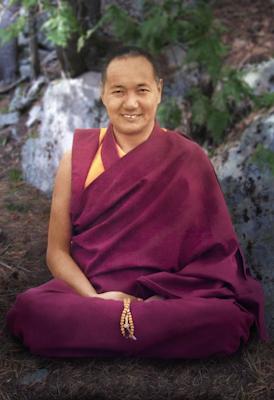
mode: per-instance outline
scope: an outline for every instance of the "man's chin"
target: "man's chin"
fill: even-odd
[[[124,124],[123,127],[120,129],[115,129],[115,126],[114,129],[122,134],[127,135],[136,135],[141,134],[146,130],[146,126],[145,126],[141,124],[134,123],[130,122],[132,123]]]

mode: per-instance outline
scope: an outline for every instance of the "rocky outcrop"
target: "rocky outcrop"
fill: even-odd
[[[217,153],[212,159],[229,207],[235,227],[248,262],[254,275],[261,281],[264,287],[266,298],[266,317],[270,333],[274,338],[274,216],[274,112],[265,116],[257,118],[245,131],[239,140],[227,144],[218,149]]]
[[[38,98],[40,90],[47,81],[46,81],[45,77],[41,76],[38,79],[34,80],[28,89],[26,90],[19,86],[16,89],[13,97],[10,103],[9,107],[9,111],[12,112],[19,111],[23,111],[29,108],[32,103]]]
[[[0,129],[7,126],[12,125],[14,125],[18,123],[19,119],[19,114],[16,112],[12,112],[8,113],[0,114]]]
[[[273,58],[268,61],[255,65],[248,66],[245,70],[244,80],[253,90],[254,94],[259,95],[266,93],[274,93],[274,60]]]
[[[22,168],[24,178],[32,185],[49,194],[52,190],[55,173],[61,157],[65,150],[71,148],[74,129],[79,128],[106,126],[107,122],[106,114],[101,106],[99,83],[101,74],[90,72],[77,79],[63,79],[51,82],[44,95],[39,113],[41,120],[41,125],[39,131],[32,135],[34,136],[28,139],[22,149]],[[30,111],[30,118],[35,112]]]

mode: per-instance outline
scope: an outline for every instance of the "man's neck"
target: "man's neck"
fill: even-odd
[[[142,135],[139,133],[129,135],[117,132],[113,129],[114,136],[117,143],[122,150],[126,153],[127,153],[148,139],[152,132],[153,128],[152,126],[152,129],[150,129]]]

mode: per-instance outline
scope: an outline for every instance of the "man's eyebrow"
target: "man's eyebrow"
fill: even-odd
[[[110,88],[111,90],[116,89],[125,89],[125,86],[117,84],[113,84],[113,86],[112,84]],[[145,83],[140,83],[136,85],[138,88],[141,87],[148,87],[150,86],[149,83],[147,83],[143,82]]]
[[[124,88],[124,86],[122,85],[113,85],[112,84],[111,89],[116,88]]]

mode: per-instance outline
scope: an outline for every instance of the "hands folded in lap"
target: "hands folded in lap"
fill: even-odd
[[[108,291],[110,292],[105,292],[98,294],[92,295],[92,297],[100,298],[106,300],[115,300],[122,301],[125,299],[130,299],[131,301],[135,301],[134,300],[147,302],[157,300],[163,300],[164,298],[160,296],[156,295],[150,297],[144,300],[144,299],[133,296],[123,292],[117,291]]]

